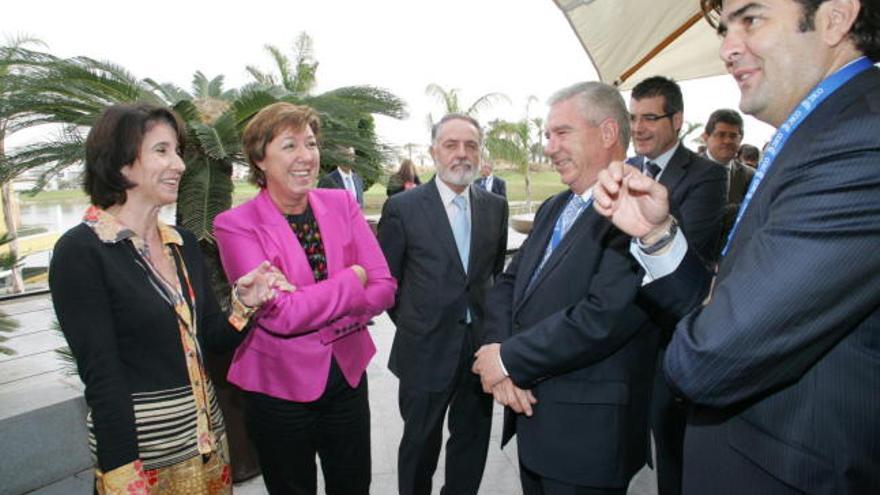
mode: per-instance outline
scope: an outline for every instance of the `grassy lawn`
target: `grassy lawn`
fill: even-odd
[[[24,193],[20,195],[20,201],[25,204],[87,203],[87,196],[80,190],[65,190],[61,191],[43,191],[34,196]],[[531,174],[532,188],[532,200],[535,205],[540,204],[543,200],[564,189],[564,185],[560,182],[557,174],[553,170]],[[522,174],[511,171],[500,171],[498,175],[507,180],[508,197],[509,201],[523,201],[525,197],[525,186]],[[365,208],[367,214],[378,214],[386,198],[385,185],[381,183],[375,183],[365,194]],[[251,198],[257,194],[257,187],[248,183],[240,182],[235,185],[233,196],[233,204],[239,204]],[[433,172],[421,174],[423,183],[428,181],[433,176]]]

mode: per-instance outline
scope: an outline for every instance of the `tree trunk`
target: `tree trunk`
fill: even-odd
[[[530,168],[530,164],[527,163],[524,168],[525,191],[526,199],[526,204],[527,212],[530,213],[532,212],[532,203],[531,198],[532,196],[531,191]]]
[[[14,206],[15,198],[15,193],[12,187],[11,181],[1,184],[0,187],[0,196],[2,200],[3,219],[10,237],[9,247],[9,251],[15,263],[10,267],[12,272],[11,277],[11,288],[13,293],[20,293],[24,291],[24,282],[22,277],[21,270],[17,262],[19,253],[18,244],[17,226],[15,215],[16,210]],[[0,162],[5,158],[5,129],[0,127]]]

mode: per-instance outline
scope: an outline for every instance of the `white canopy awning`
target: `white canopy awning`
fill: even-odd
[[[720,41],[715,31],[702,16],[698,0],[554,0],[569,21],[595,67],[602,81],[617,85],[622,89],[629,89],[641,80],[654,75],[663,75],[679,81],[727,73],[718,55]]]

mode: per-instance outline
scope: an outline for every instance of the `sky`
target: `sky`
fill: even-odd
[[[379,116],[376,129],[384,141],[397,147],[409,143],[428,144],[427,114],[441,115],[442,105],[424,92],[429,83],[459,89],[465,106],[487,92],[502,92],[512,100],[478,116],[485,122],[495,118],[520,119],[526,115],[528,96],[536,96],[540,103],[528,107],[529,117],[546,117],[546,99],[556,90],[580,81],[597,80],[596,72],[566,19],[552,0],[347,0],[301,1],[153,0],[146,2],[91,0],[12,0],[4,3],[0,25],[1,36],[29,35],[43,40],[51,53],[61,56],[83,55],[120,64],[137,77],[172,83],[189,89],[194,71],[199,70],[210,78],[223,73],[227,89],[240,86],[250,81],[244,66],[253,65],[267,71],[273,65],[263,46],[271,43],[290,55],[295,38],[303,30],[313,38],[315,57],[318,61],[317,93],[343,86],[365,84],[385,88],[408,102],[409,119],[400,121]],[[685,121],[704,123],[716,107],[736,108],[740,93],[729,76],[722,76],[681,83],[685,94]],[[747,117],[744,141],[760,146],[773,135],[770,127]]]

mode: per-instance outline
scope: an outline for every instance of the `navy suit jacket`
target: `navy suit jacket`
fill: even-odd
[[[847,494],[880,493],[880,256],[877,252],[880,242],[880,70],[872,68],[848,82],[819,105],[791,136],[752,199],[726,257],[721,262],[711,301],[704,306],[699,305],[710,277],[690,251],[677,271],[646,286],[644,294],[683,316],[666,352],[665,371],[672,384],[695,404],[685,438],[684,493],[795,493]]]
[[[632,475],[645,464],[648,454],[648,411],[658,335],[635,300],[641,281],[641,271],[628,252],[630,239],[590,208],[584,210],[549,258],[532,287],[528,283],[542,258],[558,216],[573,193],[567,190],[547,200],[536,213],[533,230],[503,274],[499,276],[488,300],[487,342],[502,342],[501,357],[515,385],[532,390],[538,400],[531,418],[506,412],[503,443],[516,432],[520,462],[539,475],[572,484],[599,487],[625,487]]]
[[[337,168],[320,179],[317,187],[333,189],[333,188],[346,189],[342,176]],[[351,173],[356,193],[356,201],[362,210],[364,207],[364,185],[363,180],[353,169]]]
[[[471,213],[471,245],[467,272],[462,266],[450,224],[434,179],[426,184],[395,195],[386,201],[378,228],[378,238],[392,275],[399,281],[395,304],[388,312],[397,327],[389,360],[389,368],[405,386],[433,392],[445,391],[452,382],[459,364],[463,345],[471,346],[474,352],[483,339],[481,331],[485,312],[485,298],[496,276],[503,268],[507,239],[508,204],[501,198],[478,188],[470,187]],[[464,318],[469,308],[472,320],[471,329],[465,325]]]
[[[492,187],[490,192],[501,196],[506,198],[506,181],[500,177],[493,175]],[[481,177],[475,181],[474,184],[481,188],[485,190],[485,185],[486,177]]]

